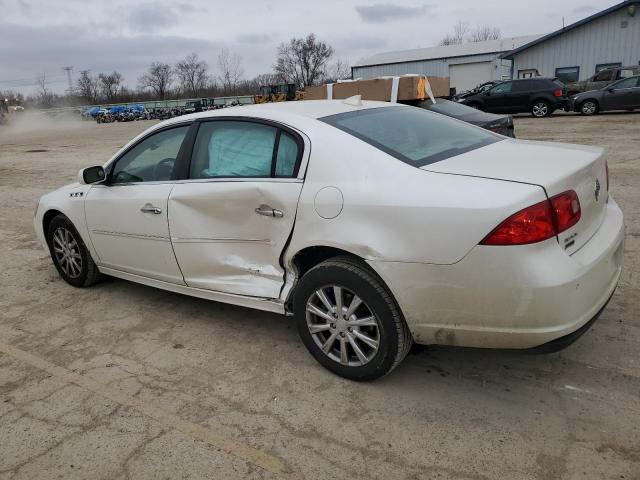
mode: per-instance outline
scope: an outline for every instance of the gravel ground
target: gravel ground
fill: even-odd
[[[574,345],[561,353],[539,356],[518,352],[435,347],[413,352],[393,374],[375,383],[353,383],[334,376],[319,366],[303,348],[290,318],[191,298],[113,279],[83,291],[68,286],[56,275],[50,259],[36,241],[31,223],[37,196],[74,180],[79,168],[99,163],[151,122],[103,125],[68,121],[24,121],[12,127],[0,127],[0,397],[0,479],[306,478],[455,479],[640,479],[640,255],[640,114],[610,114],[587,118],[561,114],[548,119],[516,118],[518,137],[598,145],[607,149],[614,195],[626,215],[625,265],[619,288],[598,323]]]

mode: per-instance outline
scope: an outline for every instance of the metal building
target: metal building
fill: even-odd
[[[531,42],[541,36],[531,36],[515,37],[456,45],[441,46],[383,53],[378,54],[355,63],[352,67],[352,78],[368,79],[383,76],[410,74],[419,74],[450,77],[451,87],[455,87],[458,92],[467,90],[487,81],[511,78],[511,60],[501,58],[502,55]]]
[[[502,57],[513,61],[513,78],[527,78],[533,76],[557,77],[566,83],[588,79],[605,67],[638,65],[640,61],[640,0],[627,0],[513,50]]]

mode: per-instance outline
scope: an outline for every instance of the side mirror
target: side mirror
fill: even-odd
[[[491,90],[486,90],[484,93],[485,96],[491,96]]]
[[[607,92],[612,93],[616,92],[615,91],[615,89],[613,88],[607,88]]]
[[[81,184],[93,184],[105,181],[105,172],[103,166],[94,166],[80,170],[78,174],[78,182]]]

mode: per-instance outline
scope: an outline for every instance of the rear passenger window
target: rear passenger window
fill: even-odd
[[[213,121],[201,123],[195,142],[190,165],[190,179],[199,179],[223,177],[257,178],[278,176],[279,177],[290,177],[295,175],[299,157],[298,144],[291,135],[271,125],[246,121]]]
[[[297,162],[298,156],[298,145],[295,139],[289,134],[285,132],[281,132],[276,160],[275,177],[289,177],[293,176]]]
[[[536,81],[532,80],[520,80],[513,82],[512,92],[516,93],[519,92],[523,92],[537,89],[538,86]]]

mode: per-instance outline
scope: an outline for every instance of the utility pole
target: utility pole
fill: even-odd
[[[62,68],[65,70],[67,75],[68,84],[68,88],[67,92],[69,96],[73,94],[73,89],[72,74],[73,66],[67,66]]]

